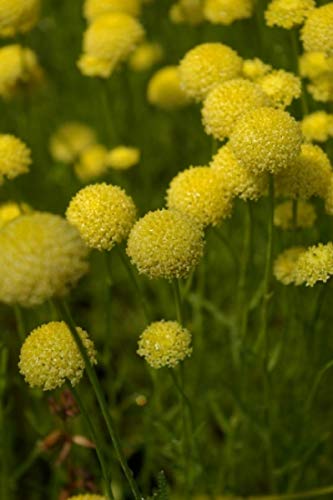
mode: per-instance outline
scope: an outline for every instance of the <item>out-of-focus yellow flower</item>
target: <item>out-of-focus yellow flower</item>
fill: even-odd
[[[125,146],[118,146],[109,151],[107,159],[108,166],[116,170],[126,170],[134,166],[139,163],[140,159],[140,150],[137,148]]]
[[[84,149],[74,167],[75,172],[81,181],[86,182],[96,178],[106,173],[108,165],[108,152],[106,147],[102,145],[98,144],[94,144]]]
[[[214,24],[230,25],[234,21],[251,17],[254,5],[253,0],[204,0],[204,15],[207,20]]]
[[[329,114],[325,111],[317,111],[304,117],[302,123],[302,131],[305,138],[308,141],[326,142],[330,136],[333,136],[333,115]]]
[[[1,269],[0,292],[0,301],[9,304],[19,304],[26,307],[31,307],[40,304],[54,296],[64,295],[79,279],[88,269],[86,258],[88,250],[79,236],[78,232],[59,216],[47,213],[35,212],[30,214],[21,215],[5,225],[0,232],[0,263]]]
[[[306,87],[312,96],[314,100],[321,102],[329,102],[333,101],[333,72],[331,73],[325,73],[312,80],[310,84]]]
[[[90,185],[82,189],[74,196],[69,205],[66,212],[66,216],[70,223],[77,229],[88,246],[100,250],[110,250],[117,244],[124,240],[128,234],[135,221],[136,215],[136,208],[131,197],[126,194],[124,190],[117,186],[111,185],[104,183]]]
[[[189,104],[189,99],[185,92],[182,89],[180,85],[180,79],[179,68],[176,66],[166,66],[155,73],[149,82],[147,92],[147,98],[149,102],[155,106],[165,110],[170,110],[183,107]]]
[[[282,70],[274,70],[256,81],[271,100],[272,104],[276,107],[283,109],[290,105],[293,100],[299,98],[302,92],[301,79],[292,73]]]
[[[145,71],[151,68],[155,64],[161,60],[163,56],[163,49],[161,45],[157,43],[151,43],[145,42],[138,46],[132,54],[129,59],[129,66],[135,71]]]
[[[322,52],[306,52],[300,56],[299,61],[299,67],[301,76],[309,78],[314,79],[326,73],[333,73],[333,56],[329,57],[326,53]]]
[[[274,216],[274,222],[275,226],[282,228],[284,230],[289,230],[294,229],[293,210],[293,206],[292,201],[289,200],[280,204],[275,207]],[[313,226],[316,219],[316,212],[314,207],[312,204],[299,200],[297,204],[297,209],[296,228],[310,228]]]
[[[181,86],[187,95],[191,98],[199,101],[203,99],[213,87],[219,83],[239,77],[242,69],[242,60],[234,50],[227,46],[220,43],[205,43],[196,46],[185,54],[179,65]]]
[[[19,203],[11,201],[0,204],[0,229],[6,224],[20,216],[20,215],[28,213],[33,211],[30,206],[25,203]]]
[[[303,247],[293,247],[286,250],[280,254],[274,262],[273,271],[275,278],[280,282],[285,285],[289,285],[295,283],[296,275],[296,265],[300,256],[307,250]]]
[[[122,12],[130,15],[135,17],[140,15],[141,7],[141,0],[85,0],[83,10],[85,18],[90,22],[94,21],[97,17],[107,13]]]
[[[87,76],[96,76],[108,78],[117,66],[128,57],[142,39],[144,35],[144,31],[138,20],[128,14],[117,12],[102,15],[92,22],[84,34],[83,49],[83,54],[78,62],[78,66],[82,73]]]
[[[12,179],[29,171],[29,167],[32,161],[31,158],[31,151],[21,140],[12,135],[6,134],[0,134],[0,185],[4,183],[5,178]]]
[[[24,33],[32,29],[38,21],[40,9],[40,0],[0,0],[0,37],[13,37],[20,33]]]
[[[286,29],[290,29],[303,23],[306,18],[315,7],[315,0],[272,0],[265,11],[265,18],[268,26],[273,26],[275,25]]]
[[[142,218],[137,221],[130,233],[127,246],[127,254],[140,273],[146,274],[151,279],[161,278],[170,279],[187,277],[202,257],[204,244],[202,228],[195,222],[183,213],[171,210],[162,209],[148,213]]]
[[[271,65],[265,63],[258,58],[253,58],[255,59],[250,59],[244,60],[242,69],[242,73],[245,78],[255,81],[270,72],[272,69]]]
[[[304,50],[308,52],[317,52],[315,51],[323,52],[333,57],[333,32],[332,28],[333,22],[333,2],[328,3],[328,4],[315,9],[310,12],[301,32],[301,38],[303,42]]]
[[[270,99],[264,92],[259,85],[248,80],[242,79],[234,79],[216,85],[208,94],[203,103],[202,112],[202,120],[206,133],[221,141],[230,135],[237,121],[243,114],[252,109],[270,105]]]
[[[171,21],[176,24],[183,23],[189,24],[194,26],[199,24],[203,22],[204,18],[202,4],[202,0],[180,0],[174,4],[170,7],[169,16]]]
[[[51,137],[50,142],[50,151],[54,160],[66,163],[73,163],[81,153],[88,147],[93,145],[96,141],[96,135],[93,129],[84,124],[77,122],[67,122],[60,126]]]
[[[333,175],[331,175],[330,178],[327,188],[325,199],[325,209],[328,214],[332,216],[333,216]]]
[[[305,250],[299,257],[295,265],[295,284],[300,285],[304,284],[311,287],[320,281],[326,283],[333,273],[333,244],[330,242],[326,244],[318,243],[320,244],[312,246]]]
[[[175,368],[181,361],[192,354],[191,341],[191,335],[189,331],[181,326],[177,321],[162,321],[152,322],[144,331],[141,335],[139,340],[137,353],[144,358],[151,367],[157,369],[163,367]]]
[[[249,111],[239,119],[230,137],[230,145],[238,161],[246,168],[255,174],[266,171],[274,174],[286,169],[293,160],[299,155],[302,141],[301,127],[290,114],[282,110],[265,107]]]
[[[34,329],[25,340],[21,348],[19,366],[20,372],[24,377],[26,382],[32,387],[42,388],[45,391],[55,389],[62,386],[67,379],[74,386],[79,382],[83,375],[85,365],[83,359],[68,327],[64,321],[52,321]],[[96,352],[93,343],[86,332],[79,327],[76,327],[77,332],[80,337],[89,357],[91,363],[96,364]]]

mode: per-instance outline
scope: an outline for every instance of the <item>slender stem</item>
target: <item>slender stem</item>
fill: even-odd
[[[109,83],[107,79],[102,78],[100,81],[101,89],[99,93],[101,101],[101,107],[103,111],[104,115],[105,127],[106,128],[108,144],[112,143],[116,144],[117,140],[115,127],[114,126],[112,117],[112,113],[110,113],[111,107],[110,89],[108,88]]]
[[[236,269],[238,269],[238,265],[239,265],[236,253],[232,247],[231,246],[229,241],[219,228],[214,228],[214,233],[218,238],[224,245],[229,254],[232,261]]]
[[[26,336],[26,332],[22,310],[19,305],[15,304],[13,307],[16,321],[18,335],[22,344],[24,341]]]
[[[293,199],[292,202],[292,225],[295,232],[297,230],[298,220],[298,201],[297,199]]]
[[[299,51],[298,32],[296,29],[292,29],[290,30],[289,30],[293,55],[294,61],[294,70],[297,75],[300,76],[299,61]],[[305,89],[303,87],[301,94],[301,113],[303,117],[309,113],[309,108],[307,100],[306,93]]]
[[[180,283],[178,279],[174,279],[172,283],[173,287],[173,291],[175,304],[177,321],[181,324],[183,324],[183,323],[182,302],[180,288]]]

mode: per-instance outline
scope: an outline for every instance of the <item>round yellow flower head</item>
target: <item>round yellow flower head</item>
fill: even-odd
[[[139,163],[140,159],[140,150],[137,148],[125,146],[118,146],[109,151],[107,160],[108,166],[116,170],[126,170],[134,166]]]
[[[20,175],[28,172],[31,161],[31,151],[21,140],[12,135],[4,134],[0,134],[0,185],[3,184],[5,177],[12,179]]]
[[[88,147],[93,145],[96,141],[96,136],[94,131],[86,125],[78,122],[67,122],[60,126],[52,136],[50,140],[50,151],[54,160],[66,163],[73,163],[81,153]]]
[[[0,0],[0,37],[13,37],[20,33],[25,33],[34,27],[38,20],[40,8],[40,0]]]
[[[298,259],[295,266],[295,284],[298,285],[304,284],[311,287],[320,281],[326,283],[333,273],[333,244],[330,242],[326,244],[321,243],[310,247],[303,252]]]
[[[327,213],[328,214],[332,216],[333,214],[333,175],[331,175],[330,178],[327,188],[325,199],[325,209]]]
[[[201,0],[179,0],[178,2],[172,5],[169,12],[170,21],[176,24],[185,23],[193,26],[198,25],[204,21],[204,18]]]
[[[162,320],[151,323],[144,331],[141,335],[139,340],[137,353],[144,358],[151,367],[156,369],[164,367],[174,368],[182,361],[192,353],[191,342],[191,335],[189,331],[181,326],[177,321],[166,321]]]
[[[0,301],[9,304],[19,304],[26,307],[31,307],[40,304],[54,296],[64,295],[79,279],[88,269],[86,258],[88,250],[82,241],[77,231],[66,222],[62,217],[48,213],[35,212],[30,214],[21,215],[5,225],[0,232],[0,263],[1,269],[0,294]]]
[[[307,199],[313,196],[325,197],[332,173],[332,169],[329,158],[326,154],[319,146],[311,144],[302,144],[300,155],[289,164],[288,168],[277,175],[276,182],[276,189],[278,194],[292,198],[296,198]]]
[[[315,7],[315,0],[272,0],[268,6],[267,10],[265,12],[265,17],[267,25],[271,27],[275,25],[286,29],[290,29],[303,23],[306,18]]]
[[[251,17],[254,5],[253,4],[253,0],[204,0],[204,14],[206,19],[212,23],[215,24],[229,25],[234,22],[234,21]]]
[[[275,226],[279,227],[284,230],[290,230],[294,229],[293,212],[293,207],[291,201],[287,201],[280,204],[275,207],[274,216],[274,222]],[[309,203],[299,200],[297,208],[297,214],[296,227],[302,229],[306,228],[310,228],[313,226],[316,219],[316,214],[314,206]]]
[[[106,173],[108,164],[108,152],[105,146],[98,144],[94,144],[84,149],[79,158],[78,162],[74,165],[74,169],[76,174],[80,180],[84,182],[89,181],[93,179]]]
[[[302,132],[304,137],[307,141],[326,142],[330,136],[333,136],[333,115],[329,114],[324,111],[317,111],[304,117],[302,124]]]
[[[229,145],[228,144],[221,147],[213,158],[210,164],[211,168],[218,171],[223,185],[228,187],[228,191],[231,193],[232,197],[239,197],[245,201],[248,200],[256,200],[267,192],[268,182],[267,175],[265,172],[258,175],[254,175],[249,171],[240,165]]]
[[[326,53],[331,56],[333,55],[333,32],[332,28],[333,22],[333,2],[331,2],[326,5],[322,6],[311,11],[302,29],[301,36],[303,42],[304,50],[310,52],[315,52],[317,51]]]
[[[81,494],[83,495],[78,495],[70,497],[68,500],[107,500],[105,496],[103,496],[92,494]]]
[[[204,166],[191,167],[179,173],[171,182],[167,192],[167,202],[168,208],[180,211],[204,226],[219,224],[223,219],[229,217],[232,209],[231,194],[229,191],[229,186],[224,184],[220,178],[218,171]]]
[[[127,246],[127,254],[140,273],[146,274],[150,279],[163,278],[170,279],[187,277],[202,257],[204,244],[202,228],[184,214],[176,211],[163,209],[147,213],[144,217],[137,221],[130,233]]]
[[[307,250],[303,247],[293,247],[286,250],[280,254],[277,258],[274,263],[273,272],[276,279],[280,282],[285,285],[289,285],[295,282],[296,277],[295,274],[296,269],[296,265],[300,256]]]
[[[242,69],[242,73],[243,77],[255,81],[262,77],[272,70],[272,67],[268,64],[264,63],[263,61],[258,58],[253,58],[255,59],[250,59],[244,60]]]
[[[11,221],[23,214],[31,212],[33,210],[25,203],[18,203],[11,201],[0,204],[0,229],[6,224]]]
[[[182,88],[190,98],[200,101],[206,96],[211,89],[219,83],[236,78],[240,75],[242,67],[242,60],[234,50],[227,46],[220,43],[205,43],[196,46],[188,52],[184,56],[180,63],[180,79]]]
[[[55,389],[62,386],[67,379],[74,386],[79,382],[83,375],[85,365],[83,359],[68,327],[64,321],[52,321],[34,329],[25,340],[21,348],[19,366],[20,372],[24,377],[26,382],[32,387],[40,388],[45,391]],[[87,333],[78,326],[77,331],[88,354],[90,360],[94,365],[96,362],[96,353],[93,342],[89,338]]]
[[[301,76],[306,77],[310,79],[314,79],[326,73],[333,72],[333,56],[329,57],[325,52],[306,52],[300,56],[299,61],[299,67]]]
[[[250,110],[238,120],[230,137],[230,145],[236,157],[241,164],[255,174],[266,171],[274,174],[285,169],[299,154],[302,140],[301,127],[291,115],[284,111],[266,107]]]
[[[333,72],[331,73],[326,73],[319,76],[313,80],[307,87],[308,92],[312,95],[313,99],[320,102],[333,102]]]
[[[83,46],[84,52],[78,62],[78,66],[82,73],[87,76],[96,76],[108,78],[116,67],[129,56],[144,36],[144,31],[138,20],[127,14],[118,12],[102,15],[95,19],[85,32]]]
[[[221,141],[230,135],[238,119],[249,110],[264,106],[270,105],[270,99],[256,83],[243,79],[234,79],[216,85],[208,94],[203,103],[202,112],[202,120],[206,133]]]
[[[141,8],[141,4],[140,0],[85,0],[83,8],[84,15],[88,22],[92,22],[98,17],[104,14],[112,13],[117,12],[122,12],[130,15],[135,17],[140,15]]]
[[[119,187],[104,183],[100,183],[87,186],[79,191],[72,199],[67,209],[66,214],[67,218],[71,224],[77,228],[83,239],[89,247],[101,250],[111,250],[116,244],[121,242],[127,237],[129,232],[135,221],[136,215],[136,208],[131,197],[126,194],[124,190]]]
[[[283,109],[290,105],[293,100],[299,98],[302,92],[301,79],[292,73],[282,70],[275,70],[260,78],[257,82],[271,100],[272,104],[276,107]]]
[[[185,93],[181,88],[180,83],[180,76],[178,66],[166,66],[155,73],[149,81],[147,91],[147,98],[150,103],[155,106],[165,110],[170,110],[183,107],[189,104],[189,99]]]
[[[161,45],[157,43],[152,43],[144,42],[136,48],[129,58],[129,65],[132,70],[137,71],[144,71],[148,70],[155,64],[161,60],[163,56],[163,49]]]

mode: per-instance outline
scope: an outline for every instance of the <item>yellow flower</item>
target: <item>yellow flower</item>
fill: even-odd
[[[242,116],[236,124],[230,137],[230,145],[238,161],[246,168],[255,174],[266,171],[272,173],[276,173],[283,170],[299,155],[302,141],[301,127],[291,115],[284,111],[266,107],[252,110]]]
[[[306,52],[300,56],[299,61],[299,67],[301,76],[306,77],[310,79],[314,79],[321,76],[326,73],[333,73],[333,57],[328,57],[325,52]]]
[[[216,24],[229,25],[234,22],[234,21],[251,17],[254,5],[252,0],[204,0],[204,14],[206,19],[212,23]]]
[[[256,81],[257,79],[262,77],[272,70],[272,67],[268,64],[264,63],[263,61],[258,58],[253,58],[255,59],[250,59],[244,60],[242,70],[243,77],[251,80]]]
[[[205,43],[196,46],[185,54],[184,58],[180,61],[180,76],[181,86],[185,92],[189,97],[198,101],[202,100],[214,86],[220,83],[240,76],[242,68],[242,60],[234,50],[227,46],[220,43]]]
[[[6,224],[11,221],[15,219],[19,216],[23,214],[31,212],[33,210],[25,203],[18,203],[11,201],[0,204],[0,229]]]
[[[163,209],[147,213],[143,218],[137,221],[130,233],[127,246],[127,254],[140,273],[146,274],[150,279],[163,278],[170,279],[187,277],[202,257],[204,244],[202,228],[185,215],[179,212],[170,210]]]
[[[166,66],[155,73],[149,81],[147,91],[147,98],[150,103],[155,106],[165,110],[170,110],[183,107],[189,104],[189,99],[181,88],[179,70],[177,66]]]
[[[108,166],[116,170],[126,170],[132,167],[137,164],[140,160],[140,150],[136,148],[132,147],[124,146],[118,146],[109,151],[107,158]]]
[[[256,83],[243,79],[234,79],[216,85],[208,94],[203,103],[202,112],[202,120],[206,133],[221,141],[230,135],[238,119],[245,113],[250,110],[263,106],[268,106],[270,103],[270,99]]]
[[[63,321],[52,321],[34,329],[26,339],[21,347],[19,366],[20,372],[24,377],[26,382],[32,387],[42,388],[45,391],[55,389],[62,386],[67,379],[74,386],[79,382],[83,375],[85,365],[83,359],[68,327]],[[75,327],[79,335],[90,359],[91,363],[96,364],[96,353],[93,342],[89,338],[87,333],[79,327]]]
[[[280,254],[277,258],[274,263],[273,272],[276,279],[280,282],[285,285],[289,285],[295,283],[296,277],[296,266],[300,256],[307,250],[303,247],[293,247],[286,250]]]
[[[4,134],[0,134],[0,185],[3,184],[5,177],[12,179],[20,175],[28,172],[31,161],[31,152],[27,146],[19,139],[12,135]]]
[[[78,63],[78,67],[85,76],[98,76],[108,78],[116,67],[131,54],[144,35],[144,31],[140,23],[133,17],[124,13],[117,12],[101,15],[89,26],[84,35],[83,47],[84,51]]]
[[[283,109],[290,105],[293,100],[299,98],[302,92],[301,79],[292,73],[282,70],[274,70],[256,81],[271,100],[272,104],[276,107]]]
[[[97,177],[103,175],[107,171],[108,161],[108,152],[105,146],[98,144],[94,144],[84,149],[79,158],[78,162],[74,165],[74,169],[76,174],[80,180],[84,182],[89,181]]]
[[[323,74],[312,80],[312,81],[307,87],[308,92],[312,95],[313,99],[320,102],[328,102],[333,101],[333,72],[331,73],[327,73]]]
[[[31,307],[40,304],[54,296],[64,295],[79,279],[88,269],[86,258],[88,250],[81,240],[77,231],[73,228],[61,217],[47,213],[35,212],[30,214],[21,215],[5,225],[0,232],[0,265],[1,269],[0,292],[0,301],[9,304],[19,304],[26,307]]]
[[[73,163],[81,153],[88,147],[93,145],[96,141],[96,136],[94,131],[86,125],[78,122],[66,122],[57,129],[50,139],[50,151],[54,160],[66,163]]]
[[[182,23],[186,23],[194,26],[199,24],[203,22],[204,20],[202,4],[202,0],[179,0],[178,2],[173,4],[170,9],[169,14],[170,19],[173,23],[177,24]]]
[[[333,214],[333,175],[331,175],[330,178],[327,188],[325,199],[325,209],[327,213],[328,214],[332,216]]]
[[[94,21],[97,17],[107,13],[122,12],[130,15],[135,17],[140,15],[141,8],[141,4],[140,0],[85,0],[83,8],[84,15],[86,19],[90,22]]]
[[[333,22],[333,4],[331,1],[329,4],[322,6],[311,11],[302,29],[301,36],[303,42],[304,50],[308,52],[317,52],[315,51],[323,52],[333,57],[333,32],[332,28]]]
[[[324,111],[317,111],[304,117],[302,124],[302,131],[305,138],[308,141],[326,142],[330,136],[333,136],[333,115],[329,114]]]
[[[136,215],[136,208],[132,199],[119,187],[104,183],[90,185],[82,189],[74,196],[69,205],[66,212],[67,218],[71,224],[77,228],[83,239],[89,247],[101,250],[111,250],[114,246],[122,241],[127,237],[129,232],[135,221]]]
[[[167,204],[169,209],[177,210],[185,214],[196,221],[203,226],[216,225],[226,218],[230,216],[232,208],[231,197],[229,190],[229,186],[224,184],[220,179],[218,171],[214,170],[209,167],[197,166],[199,167],[191,167],[179,173],[171,182],[167,192]]]
[[[275,207],[274,216],[274,222],[275,226],[279,227],[285,230],[289,230],[294,229],[293,212],[293,206],[292,201],[287,201],[280,204]],[[297,213],[296,228],[310,228],[313,226],[316,219],[316,215],[315,208],[309,203],[299,200],[297,206]]]
[[[163,56],[163,49],[161,45],[157,43],[151,43],[145,42],[138,46],[132,54],[129,59],[129,66],[135,71],[145,71],[151,68],[155,64],[161,60]]]
[[[267,10],[265,12],[265,17],[267,25],[271,27],[275,25],[286,29],[290,29],[298,25],[302,24],[307,17],[315,7],[315,0],[272,0],[268,6]]]
[[[13,37],[18,34],[27,32],[34,27],[38,20],[40,8],[40,0],[0,0],[0,37]]]
[[[137,353],[145,359],[151,367],[157,369],[163,367],[175,368],[179,363],[192,354],[191,342],[191,335],[189,331],[181,326],[177,321],[166,321],[162,320],[151,323],[144,331],[141,335],[139,340]]]
[[[298,285],[304,284],[311,287],[315,285],[319,281],[326,283],[333,273],[333,244],[330,242],[326,244],[319,243],[318,245],[311,246],[302,253],[296,263],[295,268],[295,284]]]

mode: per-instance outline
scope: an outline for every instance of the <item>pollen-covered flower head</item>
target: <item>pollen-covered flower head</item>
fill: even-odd
[[[150,103],[155,106],[165,110],[170,110],[180,108],[188,105],[190,101],[188,97],[181,87],[180,82],[180,74],[178,66],[167,66],[160,69],[153,75],[148,84],[147,93],[147,98]]]
[[[303,247],[293,247],[286,250],[279,255],[274,262],[273,271],[275,278],[280,282],[285,285],[289,285],[295,283],[296,275],[296,265],[300,256],[307,250]]]
[[[145,71],[151,68],[155,64],[159,62],[163,57],[163,49],[161,45],[156,43],[143,42],[145,43],[140,44],[131,55],[128,62],[130,68],[135,71]]]
[[[107,13],[122,12],[128,14],[132,16],[139,16],[141,8],[141,0],[85,0],[83,8],[84,15],[86,19],[90,22],[94,21],[97,17]]]
[[[13,201],[9,201],[4,203],[0,204],[0,229],[6,224],[11,221],[15,219],[21,215],[26,213],[33,212],[30,206],[25,203],[18,203]]]
[[[319,76],[311,81],[307,87],[308,92],[310,93],[312,97],[315,101],[324,102],[333,102],[333,72],[330,73],[324,73]]]
[[[150,212],[136,222],[129,235],[127,247],[127,253],[133,263],[137,268],[139,272],[145,274],[151,279],[161,278],[170,279],[187,277],[202,257],[204,244],[202,227],[183,213],[172,210],[163,209]]]
[[[140,151],[138,148],[125,146],[118,146],[109,151],[107,158],[107,162],[109,167],[116,170],[126,170],[134,166],[139,163],[140,159]]]
[[[0,0],[0,37],[13,37],[18,34],[27,32],[34,27],[38,20],[40,8],[40,0]]]
[[[331,73],[333,72],[333,56],[329,56],[324,52],[320,52],[306,52],[301,55],[299,59],[299,67],[301,76],[314,80],[324,74]]]
[[[202,4],[202,0],[179,0],[170,7],[169,14],[170,21],[176,24],[185,23],[193,26],[198,25],[204,21],[203,9]]]
[[[220,83],[213,88],[208,94],[203,103],[202,112],[202,119],[206,133],[221,141],[230,135],[238,119],[249,110],[264,106],[270,105],[270,99],[264,92],[259,85],[248,80],[238,78]]]
[[[191,340],[191,336],[190,332],[176,321],[162,321],[152,322],[144,331],[141,335],[139,340],[137,353],[144,358],[151,367],[156,369],[164,367],[174,368],[182,361],[192,353]]]
[[[215,226],[230,215],[232,210],[231,195],[229,190],[229,186],[224,184],[220,178],[218,171],[206,166],[199,166],[195,167],[191,167],[179,173],[171,182],[167,192],[167,202],[168,208],[180,211],[204,226],[212,225]]]
[[[62,386],[67,379],[74,386],[79,382],[83,375],[85,365],[83,359],[68,327],[64,321],[52,321],[34,329],[25,340],[21,348],[19,364],[20,373],[24,376],[26,382],[33,388],[40,388],[45,391],[55,389]],[[96,352],[93,343],[86,332],[79,327],[75,327],[79,335],[90,359],[91,363],[96,364]]]
[[[88,250],[82,241],[77,231],[61,217],[50,213],[32,212],[34,213],[21,215],[5,225],[0,232],[0,264],[1,268],[0,293],[0,301],[9,304],[17,304],[27,307],[33,307],[55,296],[62,296],[88,271],[88,265],[86,261]]]
[[[204,43],[196,46],[185,54],[179,65],[181,86],[189,97],[198,101],[202,100],[214,86],[221,82],[236,78],[241,75],[242,61],[236,51],[225,45],[220,43]]]
[[[317,52],[315,51],[323,52],[331,56],[333,55],[333,32],[332,28],[333,24],[333,2],[331,2],[326,5],[324,5],[315,9],[310,12],[306,21],[302,29],[301,36],[303,42],[304,50],[310,52]]]
[[[307,141],[326,142],[328,138],[333,136],[333,115],[329,114],[325,111],[316,111],[304,117],[302,123],[302,132],[304,137]]]
[[[243,61],[242,73],[243,77],[255,81],[262,77],[271,71],[272,69],[271,65],[264,63],[260,58],[256,58],[252,59],[247,59]]]
[[[264,107],[250,111],[241,117],[236,124],[230,137],[230,145],[238,161],[246,168],[255,174],[266,171],[274,174],[283,170],[299,155],[302,141],[301,127],[290,114],[282,110]]]
[[[295,284],[300,285],[304,284],[311,287],[315,285],[318,281],[326,283],[333,273],[333,244],[330,242],[326,244],[318,243],[320,244],[312,246],[305,250],[299,257],[295,266]]]
[[[265,13],[266,24],[271,27],[275,25],[286,29],[290,29],[298,25],[302,24],[309,14],[315,7],[315,0],[272,0],[269,4]]]
[[[50,151],[54,160],[66,163],[73,163],[81,153],[89,146],[93,145],[96,141],[96,135],[92,128],[80,122],[66,122],[57,129],[50,139]]]
[[[12,135],[6,134],[0,134],[0,185],[3,184],[5,178],[12,179],[29,171],[29,167],[32,161],[31,158],[31,151],[21,140]]]
[[[299,98],[301,95],[302,90],[300,78],[292,73],[282,70],[274,70],[257,80],[257,82],[265,93],[270,99],[273,106],[283,109],[290,105],[293,100]]]
[[[203,9],[205,18],[209,21],[214,24],[230,25],[232,23],[237,20],[244,19],[251,17],[254,5],[253,0],[204,0],[204,5]]]
[[[127,237],[129,232],[135,221],[136,215],[136,207],[131,197],[126,194],[124,190],[117,186],[104,183],[90,185],[80,190],[72,199],[66,211],[66,217],[71,224],[76,227],[83,239],[89,247],[101,250],[111,250],[114,246],[122,241]]]
[[[256,200],[267,192],[268,188],[268,179],[266,173],[255,175],[240,165],[228,143],[220,148],[211,161],[210,166],[212,169],[218,171],[222,184],[226,186],[232,197],[239,197],[245,201],[248,200]]]
[[[78,160],[74,167],[75,172],[81,181],[86,182],[101,176],[106,173],[108,165],[108,151],[106,147],[100,144],[92,144],[83,150],[83,151],[80,155]]]
[[[96,76],[108,78],[116,67],[129,56],[136,46],[142,39],[144,35],[144,31],[141,25],[137,19],[125,13],[117,12],[102,15],[92,22],[84,34],[83,49],[83,54],[79,60],[78,65],[82,73],[87,76]]]
[[[295,228],[294,224],[293,215],[293,205],[291,199],[276,206],[274,212],[274,225],[284,230],[291,230]],[[299,200],[297,204],[296,219],[296,228],[310,228],[314,225],[316,218],[316,212],[314,207],[312,204]]]

